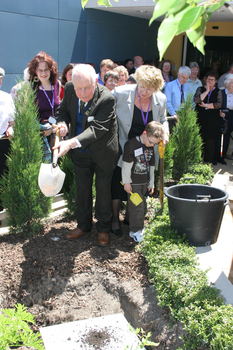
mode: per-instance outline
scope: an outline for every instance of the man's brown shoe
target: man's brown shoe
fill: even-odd
[[[79,228],[75,228],[77,229],[74,229],[67,233],[66,238],[71,239],[76,239],[80,237],[81,235],[85,233],[86,232],[81,231]]]
[[[98,233],[98,239],[97,241],[98,245],[105,246],[109,244],[109,234],[107,233]]]

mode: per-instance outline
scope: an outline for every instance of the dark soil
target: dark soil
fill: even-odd
[[[121,216],[122,237],[117,237],[111,233],[109,246],[103,247],[97,245],[97,233],[93,224],[92,231],[75,240],[68,240],[64,237],[68,231],[76,227],[76,222],[63,217],[58,217],[45,223],[41,232],[30,238],[17,235],[0,235],[0,308],[13,308],[16,303],[23,303],[35,317],[35,324],[33,328],[36,332],[41,327],[122,312],[134,328],[141,327],[147,332],[152,332],[151,340],[161,344],[155,349],[167,349],[174,350],[183,345],[179,337],[183,333],[181,324],[170,324],[169,315],[157,305],[155,290],[148,277],[148,266],[143,256],[138,251],[135,242],[129,236],[129,227],[123,224],[123,216]],[[89,335],[102,342],[103,333]]]

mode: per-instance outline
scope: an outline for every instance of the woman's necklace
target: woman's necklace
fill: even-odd
[[[148,109],[147,107],[146,117],[144,114],[141,103],[139,93],[137,89],[138,100],[139,100],[141,112],[144,125],[145,127],[147,124],[148,116],[150,107],[151,97],[149,100]]]

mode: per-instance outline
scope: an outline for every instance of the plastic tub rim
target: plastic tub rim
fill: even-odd
[[[216,187],[206,185],[198,184],[181,184],[179,185],[174,185],[167,188],[166,188],[164,192],[167,197],[175,199],[181,201],[186,201],[201,203],[209,203],[219,201],[225,201],[228,197],[228,193],[225,191]],[[182,198],[175,196],[172,195],[166,192],[169,190],[175,187],[186,187],[188,186],[190,187],[195,186],[207,188],[212,188],[216,190],[220,191],[225,195],[219,198],[211,199],[208,201],[199,201],[195,199]]]

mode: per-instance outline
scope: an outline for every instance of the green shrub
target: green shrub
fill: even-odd
[[[14,309],[5,309],[1,310],[0,319],[0,349],[3,350],[10,346],[12,347],[16,347],[24,345],[39,350],[44,350],[43,342],[41,338],[39,333],[34,334],[32,330],[29,327],[28,323],[34,324],[34,316],[26,311],[26,307],[20,304],[16,304]]]
[[[152,218],[147,226],[144,239],[140,248],[148,261],[149,269],[149,276],[153,282],[157,293],[158,304],[162,307],[170,310],[170,315],[173,320],[183,322],[183,326],[187,333],[184,339],[184,345],[183,349],[195,349],[201,346],[216,350],[225,349],[233,349],[233,308],[229,305],[224,305],[224,301],[220,294],[219,290],[209,285],[206,272],[198,269],[198,261],[196,257],[194,248],[189,246],[184,237],[180,237],[175,231],[170,228],[170,224],[167,201],[165,201],[163,214]],[[159,204],[155,204],[155,213],[158,208]]]
[[[10,145],[10,154],[7,160],[8,172],[4,174],[0,182],[1,190],[1,198],[8,215],[7,222],[11,233],[21,232],[31,235],[38,231],[42,225],[42,219],[48,216],[51,210],[52,199],[44,196],[40,190],[38,184],[38,176],[43,155],[38,116],[38,111],[35,102],[35,93],[31,87],[24,83],[19,95],[19,99],[15,99],[15,118],[14,135],[11,140]]]
[[[188,170],[188,173],[184,174],[183,175],[179,182],[179,184],[188,183],[194,183],[206,185],[210,185],[212,182],[215,174],[210,164],[198,164],[196,165],[190,166]],[[192,178],[188,180],[184,178]]]
[[[202,142],[201,137],[199,131],[199,127],[197,123],[197,115],[196,111],[192,109],[192,100],[191,95],[188,95],[187,100],[181,109],[177,113],[179,118],[175,127],[174,125],[173,133],[170,138],[170,141],[174,150],[173,157],[172,155],[173,161],[172,175],[174,180],[179,180],[184,173],[189,172],[188,169],[193,165],[201,163]]]

